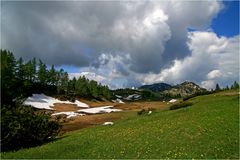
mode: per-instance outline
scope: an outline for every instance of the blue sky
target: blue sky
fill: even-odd
[[[217,17],[213,19],[211,26],[211,27],[215,33],[219,36],[223,36],[230,37],[237,35],[239,35],[239,1],[223,1],[225,8],[219,13]]]

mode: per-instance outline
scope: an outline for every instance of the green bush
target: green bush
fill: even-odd
[[[138,115],[142,115],[150,113],[149,112],[149,111],[153,112],[157,109],[153,108],[148,108],[147,110],[143,109],[137,112]]]
[[[56,96],[56,98],[62,101],[66,101],[75,102],[76,98],[75,99],[75,95],[67,94],[62,94],[64,95],[60,95]]]
[[[2,106],[1,109],[1,151],[15,150],[26,147],[29,147],[41,144],[54,138],[57,136],[61,128],[59,121],[52,118],[49,113],[41,110],[37,110],[31,107],[20,105],[15,106]]]
[[[170,106],[170,110],[173,110],[186,107],[193,105],[193,103],[191,102],[179,102],[181,103],[172,104],[174,105]]]
[[[145,111],[145,109],[142,109],[136,113],[139,115],[142,115]]]

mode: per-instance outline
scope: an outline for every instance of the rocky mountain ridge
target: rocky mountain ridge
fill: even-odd
[[[138,88],[141,89],[147,89],[152,91],[153,92],[167,94],[176,95],[180,95],[182,97],[186,96],[200,92],[204,92],[207,90],[203,88],[202,88],[198,85],[194,83],[189,81],[185,81],[185,82],[173,86],[169,84],[165,83],[157,83],[149,85],[144,85]]]

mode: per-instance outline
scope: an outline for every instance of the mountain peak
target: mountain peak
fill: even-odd
[[[166,83],[156,83],[149,85],[144,85],[138,88],[141,89],[148,89],[154,92],[158,92],[169,93],[173,95],[177,95],[180,94],[181,96],[185,96],[193,94],[198,92],[202,92],[206,90],[193,82],[189,81],[184,81],[183,83],[173,86],[170,85]]]
[[[172,86],[166,83],[155,83],[153,84],[140,86],[139,89],[148,89],[154,92],[161,92],[169,89],[173,87]]]
[[[185,81],[179,85],[188,85],[197,86],[200,87],[198,85],[193,82],[189,81]]]

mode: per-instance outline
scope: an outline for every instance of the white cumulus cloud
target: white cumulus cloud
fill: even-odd
[[[159,74],[150,74],[144,78],[144,82],[148,83],[152,83],[157,81],[161,81],[173,83],[177,83],[181,82],[185,80],[191,80],[199,83],[203,86],[208,88],[208,89],[213,87],[215,83],[221,83],[224,87],[230,82],[238,79],[239,71],[239,35],[231,38],[222,37],[218,37],[215,33],[211,32],[203,32],[197,31],[188,33],[188,41],[187,43],[192,55],[190,55],[181,60],[174,60],[171,66],[162,70]]]
[[[222,74],[220,70],[213,70],[207,74],[207,78],[209,79],[213,79],[221,76]]]

